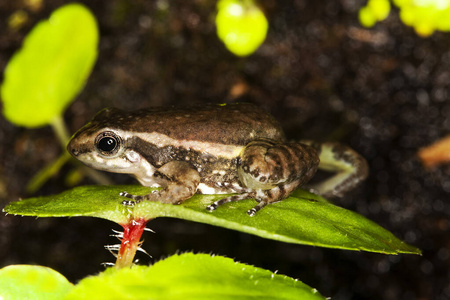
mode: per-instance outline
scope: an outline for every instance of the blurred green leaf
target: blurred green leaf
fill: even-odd
[[[368,6],[371,10],[378,21],[381,21],[387,18],[389,14],[391,7],[389,0],[369,0],[368,2]]]
[[[178,299],[214,299],[218,300],[225,299],[302,299],[306,300],[313,299],[326,299],[314,289],[292,278],[286,276],[275,274],[270,271],[235,262],[229,258],[199,254],[186,253],[179,255],[174,255],[149,267],[145,266],[135,266],[131,268],[117,269],[110,268],[97,276],[93,276],[83,279],[71,292],[65,299],[169,299],[173,300]]]
[[[242,1],[238,0],[220,0],[217,5],[218,12],[216,18],[216,24],[218,37],[222,40],[229,51],[239,56],[246,56],[251,54],[264,42],[268,28],[268,22],[263,12],[256,6],[252,0],[246,0]]]
[[[400,17],[403,23],[414,28],[418,35],[423,36],[430,36],[435,30],[444,31],[450,31],[450,1],[446,1],[430,0],[426,1],[402,0],[393,0],[394,4],[400,8]]]
[[[27,265],[12,265],[0,269],[0,299],[5,300],[26,299],[41,300],[61,300],[74,286],[62,275],[56,271],[46,267]]]
[[[369,0],[367,6],[362,7],[359,12],[359,19],[361,24],[366,27],[372,27],[377,21],[381,21],[387,18],[389,14],[391,7],[389,0]]]
[[[119,192],[126,191],[133,194],[148,194],[152,189],[136,185],[132,186],[84,186],[69,190],[57,195],[31,198],[11,203],[3,209],[6,213],[40,217],[89,216],[104,218],[122,224],[127,224],[132,220],[143,219],[148,220],[159,217],[172,217],[219,226],[285,242],[351,250],[362,250],[390,254],[405,253],[420,254],[420,250],[404,243],[388,231],[371,221],[356,213],[331,204],[319,196],[300,190],[293,193],[291,197],[280,202],[272,204],[258,212],[254,217],[249,217],[245,212],[255,205],[255,201],[251,199],[227,204],[220,207],[214,212],[208,212],[205,206],[227,195],[196,195],[180,205],[164,204],[157,202],[144,201],[132,207],[121,205],[124,198],[119,196]]]
[[[95,18],[88,9],[79,4],[68,4],[54,11],[48,20],[42,21],[35,26],[25,39],[22,48],[12,57],[5,70],[4,79],[1,88],[1,96],[3,103],[3,114],[11,122],[19,126],[36,127],[50,124],[54,118],[62,114],[64,110],[81,90],[94,65],[97,56],[98,30]]]
[[[371,9],[369,7],[365,6],[366,7],[362,7],[359,11],[359,15],[358,15],[360,23],[365,27],[372,27],[376,24],[377,20]]]
[[[450,31],[450,1],[446,0],[393,0],[393,2],[399,9],[400,18],[405,25],[413,27],[418,35],[425,37],[430,35],[436,30],[447,32]],[[390,0],[369,0],[367,6],[362,7],[359,12],[359,19],[361,24],[366,27],[372,27],[377,21],[381,21],[385,19],[389,13],[390,9]]]

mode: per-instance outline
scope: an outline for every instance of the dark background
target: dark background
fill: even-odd
[[[177,252],[191,251],[220,254],[299,279],[334,299],[450,299],[450,225],[449,221],[450,163],[427,171],[416,157],[418,149],[446,136],[450,128],[449,82],[450,78],[450,34],[436,33],[428,38],[418,37],[413,30],[402,24],[395,8],[387,20],[367,31],[358,24],[357,11],[366,1],[283,1],[267,0],[259,2],[267,16],[270,26],[266,41],[255,54],[247,58],[239,58],[228,52],[216,36],[214,23],[215,1],[115,0],[85,2],[98,19],[100,30],[99,58],[84,90],[65,113],[65,120],[73,133],[103,107],[114,106],[124,109],[137,109],[151,106],[233,102],[237,91],[243,91],[239,99],[254,102],[270,111],[282,124],[290,139],[338,140],[349,144],[369,160],[371,173],[364,185],[336,202],[341,206],[358,212],[393,232],[398,237],[423,250],[423,256],[409,255],[392,256],[286,244],[220,228],[173,219],[157,219],[148,224],[156,233],[144,233],[144,246],[154,259],[138,254],[141,263],[146,264]],[[0,266],[11,264],[38,264],[54,268],[74,282],[104,269],[99,263],[114,261],[113,256],[102,247],[117,241],[108,234],[120,227],[108,221],[91,218],[36,218],[1,215],[0,220]],[[29,129],[15,127],[0,116],[0,207],[25,195],[24,186],[37,171],[57,157],[62,152],[51,128]],[[33,10],[22,2],[0,0],[0,68],[4,69],[9,58],[20,46],[24,36],[39,20],[46,18],[65,1],[44,1],[41,9]],[[68,188],[63,181],[71,168],[67,165],[58,176],[52,179],[39,191],[38,195],[56,194]],[[6,20],[16,9],[24,9],[29,17],[26,25],[17,31],[8,29]],[[117,184],[135,182],[124,175],[110,175]]]

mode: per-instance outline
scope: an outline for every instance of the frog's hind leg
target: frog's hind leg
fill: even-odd
[[[208,210],[212,211],[222,204],[234,201],[239,201],[244,199],[253,198],[259,203],[247,212],[251,216],[253,216],[266,205],[283,200],[294,190],[299,186],[308,181],[315,173],[319,160],[316,151],[310,146],[299,143],[280,143],[275,141],[265,140],[255,140],[247,145],[240,154],[240,162],[238,168],[238,172],[239,180],[243,187],[243,191],[238,191],[240,195],[230,197],[219,200],[208,206]]]
[[[302,141],[302,143],[307,144],[315,148],[318,153],[320,160],[318,168],[322,170],[332,172],[336,174],[325,180],[316,184],[310,185],[308,187],[326,198],[333,197],[339,197],[356,186],[368,176],[368,166],[366,160],[360,155],[352,149],[339,143],[326,142],[328,143],[316,143],[309,141]]]

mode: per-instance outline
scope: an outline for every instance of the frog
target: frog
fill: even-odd
[[[249,199],[256,199],[256,204],[246,212],[249,216],[253,216],[267,205],[284,200],[296,189],[303,187],[326,198],[340,196],[357,186],[368,174],[367,162],[362,156],[349,147],[336,142],[288,141],[280,124],[273,116],[257,105],[249,103],[234,103],[230,104],[179,107],[155,107],[128,112],[115,108],[106,108],[97,113],[94,118],[74,134],[67,145],[68,153],[86,165],[99,170],[133,175],[142,186],[158,188],[145,195],[137,195],[121,192],[124,205],[134,205],[142,201],[156,201],[169,204],[180,204],[196,194],[229,194],[205,207],[212,212],[224,204]],[[319,168],[332,173],[332,177],[317,183],[308,184]]]

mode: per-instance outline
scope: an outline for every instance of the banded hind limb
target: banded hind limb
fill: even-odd
[[[291,192],[311,179],[316,172],[319,161],[316,150],[308,145],[300,143],[283,143],[267,140],[257,140],[248,144],[241,152],[238,167],[238,175],[242,188],[239,192],[240,194],[221,199],[206,207],[209,211],[213,211],[223,204],[250,198],[253,198],[259,203],[247,212],[250,216],[254,216],[257,212],[267,205],[287,198]]]

